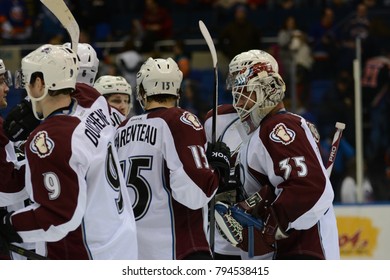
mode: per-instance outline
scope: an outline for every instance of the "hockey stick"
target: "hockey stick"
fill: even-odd
[[[47,260],[49,259],[45,257],[27,249],[21,247],[13,244],[9,244],[9,250],[27,258],[31,260]]]
[[[217,55],[214,43],[208,30],[202,20],[199,20],[199,27],[202,34],[206,42],[211,53],[214,71],[214,79],[215,85],[214,83],[213,102],[213,107],[212,130],[212,143],[216,142],[217,129],[216,128],[217,117],[218,97],[218,76],[217,59]],[[214,255],[215,228],[215,215],[214,211],[215,205],[215,195],[210,202],[209,208],[210,222],[209,220],[210,234],[209,243],[212,254]]]
[[[212,132],[212,143],[216,143],[216,124],[217,118],[218,96],[218,80],[217,55],[214,43],[208,30],[203,21],[199,20],[199,27],[202,34],[207,44],[211,54],[212,58],[213,65],[214,71],[214,83],[213,106]]]
[[[332,143],[328,160],[326,167],[326,170],[329,177],[330,177],[336,157],[338,149],[342,135],[343,131],[345,128],[345,124],[340,122],[336,122],[335,127],[336,127],[336,131],[334,135]]]
[[[77,53],[77,48],[79,40],[80,30],[78,24],[73,15],[63,0],[40,0],[56,17],[67,31],[70,37],[71,41],[71,47],[74,52]]]

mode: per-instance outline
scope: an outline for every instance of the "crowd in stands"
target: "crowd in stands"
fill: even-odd
[[[296,91],[296,113],[301,114],[317,125],[322,138],[322,147],[324,151],[324,160],[328,155],[328,149],[334,130],[335,121],[344,122],[346,127],[332,179],[337,201],[342,201],[342,183],[355,159],[354,81],[352,67],[356,54],[356,39],[360,38],[362,45],[362,79],[364,159],[367,167],[367,178],[371,180],[372,192],[370,200],[390,200],[390,128],[389,124],[390,60],[390,0],[191,0],[173,0],[169,1],[149,0],[107,0],[65,0],[82,29],[80,42],[124,42],[124,49],[97,49],[103,74],[122,74],[133,87],[134,76],[144,56],[155,51],[155,42],[162,40],[175,40],[174,48],[170,49],[184,74],[182,106],[202,117],[210,109],[212,98],[203,101],[199,92],[204,89],[191,68],[191,48],[183,43],[187,39],[202,38],[197,21],[202,18],[217,41],[217,48],[229,60],[237,54],[250,49],[264,49],[277,58],[281,73],[287,83],[287,96]],[[0,0],[0,45],[23,44],[61,43],[67,40],[66,32],[55,17],[37,0]],[[220,84],[225,81],[222,73]],[[269,42],[264,38],[276,38]],[[212,71],[210,77],[207,81],[212,81]]]

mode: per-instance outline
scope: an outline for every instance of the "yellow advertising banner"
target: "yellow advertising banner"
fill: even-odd
[[[335,206],[339,234],[340,254],[342,259],[385,259],[390,260],[390,219],[390,205],[384,205],[367,205],[345,206],[343,205]]]

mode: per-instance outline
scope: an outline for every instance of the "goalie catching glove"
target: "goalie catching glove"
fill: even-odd
[[[218,171],[220,179],[220,187],[225,185],[229,181],[230,173],[230,150],[228,146],[224,142],[220,142],[212,143],[209,142],[207,146],[206,156],[208,161],[212,168]]]
[[[275,200],[275,196],[270,187],[266,185],[258,192],[247,199],[232,206],[230,206],[222,202],[217,202],[215,208],[215,217],[218,230],[223,237],[234,246],[248,252],[249,257],[264,255],[273,252],[275,248],[275,241],[289,237],[279,226],[278,220],[271,203]]]

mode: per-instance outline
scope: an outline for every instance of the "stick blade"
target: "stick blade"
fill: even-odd
[[[77,54],[77,47],[79,40],[80,31],[79,26],[73,15],[63,0],[40,0],[43,5],[47,7],[60,22],[67,31],[70,37],[72,50]]]
[[[214,43],[213,44],[213,40],[207,28],[201,19],[200,21],[199,19],[199,27],[202,34],[210,50],[211,55],[212,57],[213,65],[214,69],[217,65],[217,55]],[[47,1],[49,0],[45,0]]]

